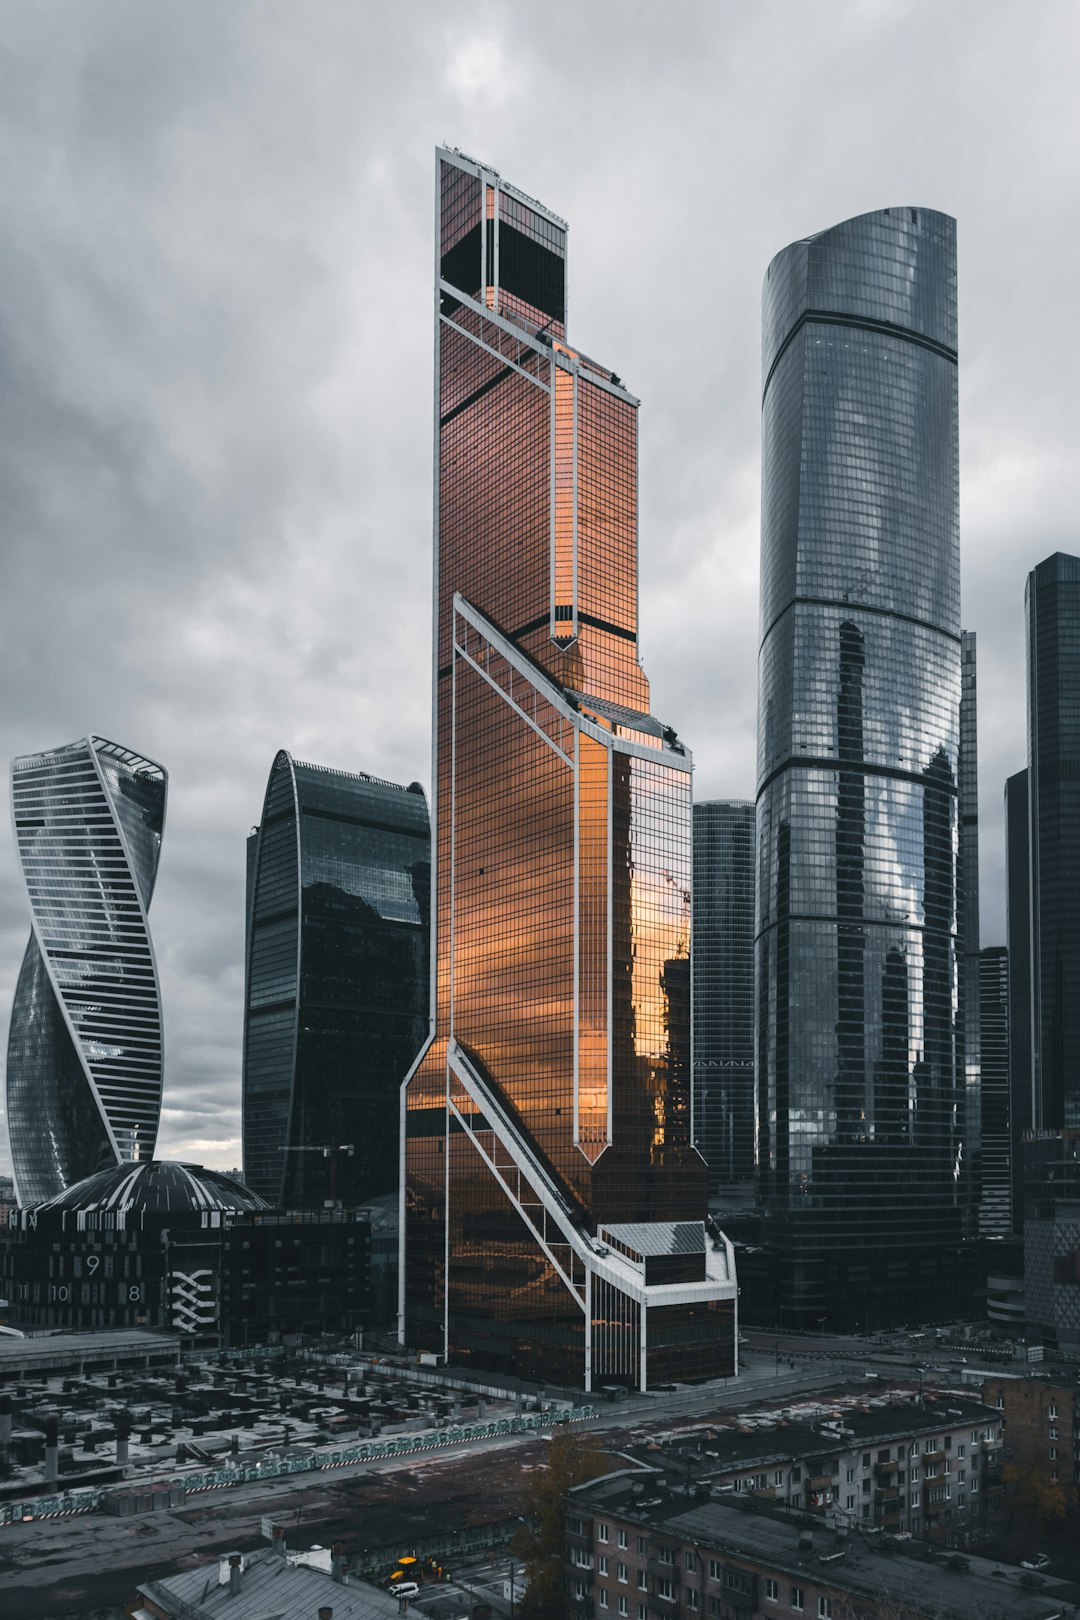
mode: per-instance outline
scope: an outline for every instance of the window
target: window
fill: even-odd
[[[971,1484],[972,1493],[978,1492],[980,1488],[980,1483],[978,1477],[973,1474]]]
[[[656,1553],[657,1561],[664,1564],[674,1564],[675,1558],[673,1550],[662,1546],[658,1548]]]
[[[849,1467],[846,1471],[846,1483],[853,1483],[855,1478],[855,1470]]]
[[[911,1483],[915,1483],[919,1481],[922,1473],[918,1467],[912,1467],[910,1470],[910,1479]]]
[[[783,1470],[776,1470],[774,1474],[774,1484],[778,1487],[782,1487],[784,1483],[784,1475]],[[1056,1437],[1056,1431],[1054,1431],[1054,1437]]]
[[[1055,1426],[1051,1426],[1048,1431],[1048,1435],[1051,1440],[1056,1440],[1058,1437],[1058,1431]]]
[[[764,1580],[764,1595],[766,1600],[771,1601],[779,1601],[779,1582],[775,1579],[767,1577]]]
[[[963,1485],[966,1483],[967,1475],[966,1469],[961,1468],[957,1470],[957,1481],[958,1485]]]
[[[832,1614],[832,1606],[831,1599],[825,1596],[819,1596],[818,1601],[818,1611],[819,1620],[831,1620]]]
[[[686,1570],[691,1573],[697,1571],[699,1564],[697,1555],[692,1551],[687,1551],[684,1560]]]
[[[942,1443],[945,1451],[950,1452],[952,1448],[952,1435],[946,1435],[943,1439]]]
[[[600,1608],[607,1609],[609,1605],[609,1600],[608,1593],[606,1588],[600,1587],[598,1590],[598,1604]]]
[[[617,1532],[617,1544],[620,1549],[626,1549],[628,1544],[628,1539],[626,1529],[619,1529]]]
[[[909,1454],[911,1458],[919,1457],[921,1449],[920,1442],[914,1441],[910,1447]]]
[[[686,1590],[686,1600],[687,1608],[692,1611],[697,1611],[699,1608],[699,1594],[697,1589],[689,1586]]]
[[[913,1490],[911,1494],[911,1506],[914,1511],[921,1507],[921,1492],[917,1490]]]
[[[891,1448],[886,1448],[878,1451],[877,1456],[878,1463],[887,1463],[891,1461]]]
[[[709,1617],[720,1617],[723,1613],[721,1601],[717,1596],[710,1595],[707,1600],[707,1608]]]
[[[854,1494],[850,1494],[845,1497],[845,1509],[849,1511],[854,1510],[856,1503],[856,1499]]]
[[[869,1495],[870,1489],[870,1480],[864,1478],[862,1481],[862,1495]]]
[[[647,1605],[640,1603],[637,1606],[637,1620],[647,1620],[648,1614]]]
[[[673,1598],[673,1584],[671,1579],[667,1577],[659,1577],[657,1581],[656,1591],[658,1596],[669,1601]],[[644,1582],[639,1581],[639,1585],[642,1585],[643,1589],[647,1589]]]
[[[870,1467],[871,1459],[869,1452],[862,1455],[862,1466],[864,1469]]]
[[[608,1558],[604,1555],[599,1555],[597,1561],[597,1567],[599,1575],[606,1576],[608,1573]]]
[[[1003,1396],[999,1395],[998,1396],[996,1401],[996,1405],[998,1409],[1003,1409],[1004,1403]]]
[[[1053,1467],[1049,1470],[1051,1481],[1056,1482],[1058,1481],[1058,1471],[1056,1467]]]
[[[1048,1453],[1050,1460],[1057,1460],[1057,1446],[1052,1446],[1048,1448]]]
[[[626,1583],[628,1579],[628,1569],[627,1564],[620,1561],[617,1565],[617,1580],[622,1583]]]
[[[604,1543],[608,1542],[609,1538],[609,1530],[606,1523],[601,1522],[597,1524],[597,1538],[599,1542]]]
[[[721,1566],[718,1560],[710,1559],[708,1567],[709,1578],[713,1581],[721,1579]]]
[[[647,1537],[638,1536],[636,1539],[636,1548],[638,1556],[646,1556],[648,1551]]]
[[[645,1569],[639,1569],[637,1573],[637,1586],[639,1590],[647,1591],[648,1587],[647,1572]]]
[[[966,1445],[962,1443],[956,1447],[956,1454],[957,1458],[964,1458],[966,1455]]]
[[[797,1484],[801,1483],[802,1470],[800,1465],[792,1468],[791,1475],[792,1484]]]
[[[1047,1416],[1051,1419],[1056,1419],[1058,1416],[1058,1408],[1056,1402],[1049,1403],[1047,1410]]]
[[[580,1535],[582,1532],[582,1521],[579,1517],[573,1516],[569,1516],[567,1522],[569,1533]]]
[[[618,1612],[620,1616],[627,1616],[629,1612],[628,1601],[626,1595],[620,1595],[618,1599]]]
[[[801,1611],[804,1609],[805,1598],[804,1591],[801,1587],[793,1586],[790,1589],[790,1606],[792,1610]]]
[[[861,1510],[861,1515],[863,1519],[869,1519],[871,1515],[871,1505],[868,1503],[863,1503]]]
[[[584,1582],[578,1580],[575,1584],[575,1595],[578,1601],[583,1601],[587,1594],[587,1588]]]

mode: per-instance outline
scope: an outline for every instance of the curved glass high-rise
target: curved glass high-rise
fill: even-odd
[[[771,262],[763,289],[763,468],[758,750],[758,1078],[761,1175],[784,1324],[864,1326],[892,1318],[926,1317],[955,1295],[957,1255],[968,1198],[958,924],[961,654],[959,565],[955,221],[939,212],[905,207],[872,212],[790,245]]]
[[[355,1203],[399,1188],[399,1089],[428,1029],[430,835],[427,803],[418,783],[407,788],[363,774],[336,771],[298,761],[282,750],[271,767],[260,827],[249,837],[246,1002],[243,1083],[244,1172],[248,1185],[271,1204],[295,1208],[319,1206],[329,1199]]]
[[[615,373],[566,343],[566,223],[492,170],[459,152],[437,153],[435,630],[436,936],[433,1040],[406,1087],[401,1331],[408,1342],[478,1366],[579,1385],[710,1376],[734,1371],[736,1290],[730,1245],[706,1228],[705,1165],[693,1147],[690,1052],[691,758],[673,731],[653,718],[637,646],[637,401]]]
[[[87,1175],[123,1162],[153,1158],[160,1115],[163,1069],[163,1031],[158,975],[147,919],[157,871],[166,808],[167,774],[160,765],[116,744],[92,735],[71,745],[13,760],[12,805],[16,844],[31,911],[32,931],[17,984],[9,1033],[6,1090],[9,1135],[20,1202],[25,1205],[56,1196]]]

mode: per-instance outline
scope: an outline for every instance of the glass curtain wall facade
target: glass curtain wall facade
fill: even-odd
[[[709,1192],[713,1194],[753,1180],[755,1167],[754,1058],[754,899],[756,812],[753,801],[701,801],[693,806],[693,1000],[695,1141],[708,1167]]]
[[[981,1084],[981,959],[980,934],[977,712],[977,642],[975,632],[961,632],[961,697],[959,710],[957,928],[961,959],[959,979],[958,1070],[963,1082],[962,1114],[966,1152],[959,1166],[967,1203],[974,1209],[980,1207],[982,1163]]]
[[[16,989],[9,1032],[6,1089],[8,1127],[19,1201],[23,1206],[56,1197],[85,1176],[125,1162],[153,1158],[159,1124],[163,1070],[163,1033],[159,981],[147,916],[157,872],[166,809],[167,775],[160,765],[105,739],[93,737],[12,761],[12,810],[17,850],[33,923]]]
[[[1008,966],[1010,1129],[1011,1144],[1013,1232],[1022,1233],[1024,1217],[1024,1183],[1021,1145],[1024,1134],[1033,1128],[1035,1117],[1033,1087],[1031,949],[1031,892],[1028,773],[1026,769],[1008,778],[1005,787],[1006,875],[1006,927]]]
[[[760,1172],[784,1324],[867,1327],[956,1309],[960,1242],[969,1220],[958,902],[961,645],[959,578],[955,221],[931,210],[893,208],[861,216],[783,249],[768,268],[763,295],[763,503],[758,791],[757,1052]]]
[[[399,1088],[427,1033],[429,932],[430,834],[427,803],[418,783],[409,787],[295,761],[282,750],[271,768],[260,825],[247,843],[248,883],[243,1118],[245,1181],[268,1204],[294,1209],[319,1207],[330,1200],[350,1204],[399,1190]]]
[[[980,952],[981,1100],[981,1177],[980,1230],[985,1236],[1002,1237],[1012,1231],[1012,1158],[1009,1085],[1009,961],[1006,947],[987,947]]]
[[[1025,595],[1027,637],[1029,826],[1031,887],[1031,938],[1035,1128],[1053,1130],[1080,1128],[1080,858],[1080,558],[1058,553],[1038,565],[1028,577]]]
[[[434,1036],[403,1093],[406,1178],[402,1223],[401,1332],[405,1342],[476,1365],[579,1386],[720,1373],[734,1369],[735,1279],[730,1245],[705,1227],[705,1166],[693,1146],[690,1030],[691,760],[675,734],[652,717],[637,645],[637,402],[614,373],[569,346],[565,338],[567,225],[555,215],[464,154],[439,150],[437,169],[435,625],[436,949],[433,961]]]

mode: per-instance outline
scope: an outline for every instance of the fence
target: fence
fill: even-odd
[[[552,1414],[535,1414],[395,1436],[386,1439],[286,1456],[271,1454],[252,1462],[184,1474],[167,1483],[182,1486],[189,1497],[200,1492],[234,1488],[246,1484],[303,1472],[331,1470],[359,1463],[373,1462],[425,1451],[437,1451],[473,1442],[553,1427]],[[90,1511],[105,1507],[108,1498],[118,1493],[92,1487],[56,1495],[0,1505],[0,1526]],[[569,1417],[569,1421],[582,1421],[599,1415],[596,1407],[577,1408]],[[135,1480],[121,1494],[139,1486]]]

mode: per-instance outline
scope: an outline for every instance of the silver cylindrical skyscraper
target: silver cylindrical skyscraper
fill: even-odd
[[[934,1313],[936,1297],[953,1294],[966,1191],[957,929],[958,770],[961,645],[959,574],[955,221],[939,212],[904,207],[866,214],[785,248],[769,266],[763,293],[763,485],[758,747],[757,1062],[761,1170],[784,1323],[848,1325]]]

